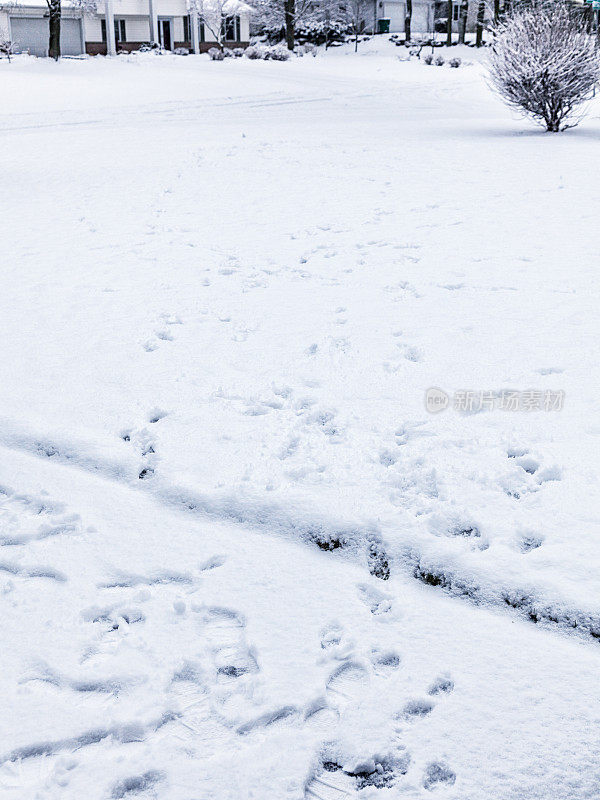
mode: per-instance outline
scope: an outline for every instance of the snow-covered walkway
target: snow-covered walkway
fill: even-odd
[[[0,659],[0,794],[8,800],[141,797],[164,800],[418,798],[437,796],[454,800],[579,800],[600,797],[599,742],[600,572],[598,509],[598,245],[594,231],[600,182],[598,104],[580,129],[552,137],[512,118],[487,90],[479,63],[453,69],[398,62],[396,48],[369,45],[362,56],[341,52],[282,63],[146,56],[51,63],[23,57],[0,65],[3,156],[0,423],[0,605],[4,633]],[[507,392],[564,393],[561,410],[504,411],[496,406]],[[495,406],[427,413],[423,397],[430,386],[459,397],[495,396]]]

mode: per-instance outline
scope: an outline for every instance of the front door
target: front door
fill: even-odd
[[[163,49],[170,50],[172,49],[171,29],[171,19],[158,19],[159,43]]]

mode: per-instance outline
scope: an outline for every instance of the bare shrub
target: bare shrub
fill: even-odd
[[[577,125],[582,115],[580,107],[589,97],[600,76],[600,63],[596,38],[589,34],[581,10],[563,0],[535,0],[527,5],[517,6],[511,15],[495,28],[490,58],[489,72],[492,85],[509,105],[545,125],[548,131],[557,132]]]
[[[16,45],[11,39],[7,31],[3,30],[0,30],[0,57],[5,56],[10,63],[11,56],[15,54],[17,49]]]

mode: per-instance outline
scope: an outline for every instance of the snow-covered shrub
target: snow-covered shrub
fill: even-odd
[[[226,56],[224,51],[216,47],[212,47],[207,51],[210,59],[214,61],[220,61],[224,60]]]
[[[427,54],[423,57],[423,61],[426,65],[430,65],[433,64],[433,54]]]
[[[440,55],[435,58],[434,63],[437,66],[443,66],[445,62],[445,60],[443,56]]]
[[[308,42],[302,45],[297,45],[294,49],[294,54],[299,57],[303,57],[305,55],[311,55],[314,57],[316,57],[318,50],[318,46]]]
[[[239,58],[243,57],[244,53],[244,48],[235,48],[231,50],[232,57]]]
[[[451,68],[459,68],[461,65],[462,61],[460,57],[454,57],[449,60],[448,63]]]
[[[185,47],[178,47],[173,50],[173,53],[176,55],[185,56],[189,55],[189,49]]]
[[[265,60],[286,61],[290,59],[292,54],[284,45],[280,45],[270,46],[257,44],[247,48],[245,52],[246,57],[255,60]]]
[[[548,131],[555,132],[574,126],[580,120],[574,115],[577,108],[588,99],[594,86],[600,78],[600,63],[597,45],[593,36],[588,33],[581,10],[562,0],[534,0],[530,4],[517,7],[510,16],[496,27],[491,50],[489,72],[492,85],[509,105],[545,125]]]
[[[292,54],[284,45],[276,45],[272,47],[267,49],[267,53],[265,58],[269,60],[282,61],[286,61],[290,59]]]
[[[264,58],[263,52],[263,48],[259,45],[252,45],[245,49],[245,57],[246,57],[252,60],[259,60]]]
[[[160,54],[160,47],[157,43],[153,42],[143,42],[139,48],[139,52],[148,52],[153,51]]]

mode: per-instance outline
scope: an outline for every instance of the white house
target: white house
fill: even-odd
[[[199,18],[198,12],[190,9],[188,0],[99,0],[96,12],[84,10],[63,1],[61,29],[61,51],[63,55],[89,54],[94,55],[137,50],[142,44],[156,42],[168,51],[182,46],[193,52],[203,52],[215,45],[214,25],[205,25]],[[5,33],[20,51],[40,56],[47,56],[49,35],[48,10],[44,0],[26,0],[22,3],[8,3],[0,1],[0,33]],[[242,10],[223,19],[223,44],[228,47],[246,47],[249,41],[249,10]]]
[[[438,29],[438,33],[446,31],[445,21],[449,11],[452,17],[452,25],[453,33],[457,34],[460,26],[460,0],[413,0],[412,4],[411,25],[411,32],[412,38],[431,35],[436,27],[436,22],[444,22]],[[405,29],[406,0],[374,0],[374,22],[367,21],[367,28],[379,31],[379,19],[390,19],[389,29],[390,33],[403,33]],[[466,27],[466,32],[472,32],[476,30],[479,0],[469,0]],[[485,20],[489,21],[491,12],[490,2],[485,2]]]

